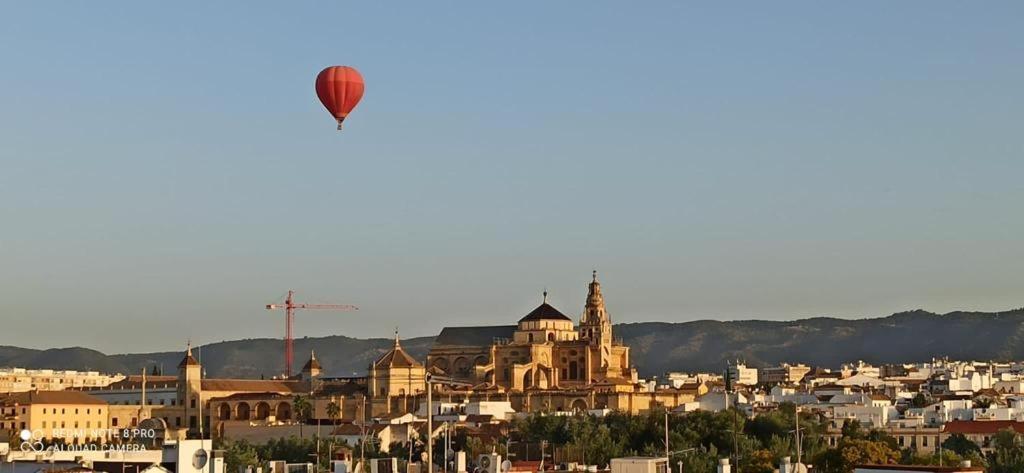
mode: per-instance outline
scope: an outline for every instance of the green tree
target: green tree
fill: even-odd
[[[224,459],[226,466],[226,471],[233,472],[238,472],[240,467],[252,466],[256,467],[261,465],[259,454],[256,448],[248,442],[244,440],[230,441],[226,442],[220,446],[224,453]]]
[[[864,439],[866,435],[858,419],[845,419],[841,429],[841,434],[844,439],[859,440]]]
[[[752,452],[746,463],[741,469],[741,473],[772,473],[776,468],[775,458],[771,451],[764,449],[760,449]]]
[[[326,413],[331,420],[332,429],[336,426],[341,415],[341,408],[336,402],[332,401],[326,406]],[[328,458],[332,459],[334,455],[334,436],[330,435]]]
[[[848,473],[853,470],[855,465],[862,464],[885,464],[894,463],[900,459],[900,453],[889,447],[885,442],[843,438],[836,448],[826,450],[813,458],[813,463],[816,470],[825,473]]]
[[[292,463],[303,463],[308,462],[311,455],[315,453],[315,443],[311,440],[292,436],[285,438],[273,439],[262,445],[256,446],[260,458],[265,459],[283,460]]]
[[[296,395],[293,400],[293,408],[296,419],[299,423],[300,429],[300,438],[304,438],[303,431],[303,426],[311,416],[312,406],[308,398],[301,395]]]
[[[992,438],[991,442],[993,449],[988,456],[988,473],[1017,473],[1024,472],[1024,446],[1021,445],[1021,436],[1011,429],[1007,428],[998,432]]]
[[[960,433],[955,433],[946,438],[942,443],[942,449],[953,452],[960,456],[965,456],[973,452],[980,453],[980,449],[975,442],[971,441],[967,437]]]

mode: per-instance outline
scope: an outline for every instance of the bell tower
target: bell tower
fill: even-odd
[[[589,284],[587,298],[580,324],[580,338],[587,340],[590,346],[602,348],[602,360],[605,353],[609,353],[612,342],[612,326],[610,318],[606,310],[600,284],[594,270],[592,280]]]

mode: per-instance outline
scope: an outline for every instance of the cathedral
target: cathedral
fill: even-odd
[[[296,422],[296,396],[307,397],[310,406],[307,421],[314,419],[331,422],[394,416],[420,411],[426,399],[428,373],[463,381],[458,386],[434,384],[435,396],[448,402],[503,401],[519,412],[553,411],[618,410],[634,413],[657,407],[673,408],[693,400],[693,394],[675,389],[649,390],[638,383],[637,370],[630,364],[630,348],[614,337],[611,317],[606,309],[602,288],[595,271],[589,284],[578,325],[548,302],[546,292],[542,303],[520,319],[516,325],[475,327],[445,327],[436,339],[423,364],[402,347],[396,330],[394,345],[369,364],[365,375],[333,378],[323,376],[320,362],[313,352],[298,376],[286,379],[229,379],[207,378],[189,346],[179,364],[177,376],[132,376],[106,387],[88,389],[88,393],[109,403],[111,425],[135,425],[144,418],[161,418],[170,429],[194,435],[207,429],[217,436],[256,425],[277,425]],[[338,407],[333,416],[327,408],[332,403]]]
[[[532,390],[593,389],[600,391],[632,392],[637,379],[637,372],[630,364],[628,346],[613,338],[611,318],[606,309],[601,287],[595,271],[592,277],[578,328],[573,320],[548,303],[545,291],[543,303],[519,320],[516,326],[478,327],[446,327],[441,333],[427,357],[427,366],[430,372],[473,383],[474,391],[521,392]]]

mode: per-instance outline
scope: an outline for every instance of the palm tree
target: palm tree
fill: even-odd
[[[332,401],[326,406],[326,413],[332,421],[332,433],[330,437],[328,456],[329,458],[333,458],[333,444],[334,440],[333,431],[335,425],[336,427],[337,422],[341,415],[341,408],[336,402]]]
[[[303,425],[309,418],[311,414],[311,404],[307,397],[299,395],[295,395],[293,402],[293,406],[295,413],[296,420],[300,421],[300,438],[303,438]]]
[[[336,402],[332,401],[326,406],[326,413],[335,423],[340,418],[341,412],[341,408]]]

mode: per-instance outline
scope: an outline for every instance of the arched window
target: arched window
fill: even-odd
[[[528,341],[532,343],[534,340],[534,336],[531,332],[529,335],[528,333]]]
[[[577,361],[574,360],[569,363],[569,379],[578,379],[578,365]]]
[[[555,335],[553,332],[549,332],[547,336],[548,341],[555,341]]]

